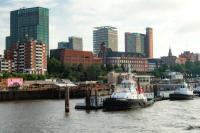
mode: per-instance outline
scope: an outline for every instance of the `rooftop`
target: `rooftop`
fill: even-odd
[[[108,26],[102,26],[100,27],[94,27],[94,30],[105,29],[109,29],[116,30],[117,28],[116,27]]]

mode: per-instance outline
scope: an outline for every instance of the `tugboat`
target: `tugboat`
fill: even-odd
[[[153,99],[149,101],[148,102],[146,95],[145,97],[144,92],[142,88],[141,86],[140,88],[139,81],[136,84],[136,82],[130,74],[129,73],[128,78],[127,78],[122,81],[121,84],[120,88],[116,91],[113,92],[110,98],[106,98],[103,102],[103,107],[105,111],[120,110],[125,110],[129,109],[145,107],[150,105],[154,103],[154,101]]]
[[[189,86],[186,82],[184,82],[174,91],[175,92],[169,95],[170,100],[192,100],[194,96],[193,93],[193,89],[190,87]]]

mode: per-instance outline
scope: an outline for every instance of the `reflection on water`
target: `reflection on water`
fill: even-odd
[[[3,133],[118,133],[149,132],[153,132],[157,133],[164,132],[182,132],[200,132],[200,114],[199,116],[200,109],[199,105],[200,99],[194,99],[196,100],[184,101],[163,101],[155,103],[153,106],[146,108],[134,110],[127,111],[107,112],[103,112],[102,110],[86,112],[87,111],[78,111],[74,109],[75,104],[81,102],[81,100],[70,100],[70,113],[66,114],[64,111],[64,100],[42,100],[28,101],[8,102],[4,102],[0,103],[0,132]]]

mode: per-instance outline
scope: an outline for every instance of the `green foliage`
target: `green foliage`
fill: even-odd
[[[107,80],[107,73],[113,70],[117,71],[118,72],[123,72],[122,67],[120,67],[116,65],[115,66],[109,65],[100,65],[94,64],[86,66],[84,66],[81,64],[62,64],[61,62],[54,58],[48,60],[48,72],[47,77],[65,78],[69,79],[72,81],[81,81],[92,80],[96,80],[104,82]]]
[[[192,62],[188,61],[184,64],[178,64],[168,67],[167,65],[163,65],[159,68],[155,70],[152,72],[154,76],[159,77],[164,77],[166,76],[165,73],[167,70],[178,72],[184,73],[182,74],[187,75],[191,75],[195,76],[200,75],[200,62]]]

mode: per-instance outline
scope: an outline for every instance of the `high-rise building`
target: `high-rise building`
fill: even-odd
[[[61,41],[63,42],[58,42],[58,49],[73,49],[72,45],[68,42]]]
[[[76,50],[83,51],[83,49],[82,38],[73,36],[71,37],[69,37],[69,42],[72,46],[73,50]]]
[[[96,55],[97,54],[99,53],[102,42],[104,42],[106,47],[110,48],[114,51],[118,51],[118,35],[117,28],[108,26],[105,26],[101,27],[95,27],[93,31],[93,51]]]
[[[25,40],[27,41],[19,42],[14,45],[9,49],[5,50],[5,59],[12,60],[13,64],[12,65],[13,69],[12,71],[21,73],[38,74],[45,74],[45,73],[47,70],[47,64],[46,49],[46,45],[43,43],[36,40]]]
[[[23,41],[28,38],[40,41],[46,45],[46,52],[48,56],[49,46],[49,9],[40,7],[34,7],[32,8],[22,8],[18,10],[12,11],[11,10],[10,17],[10,29],[11,45],[13,45],[17,43],[19,41]]]
[[[11,47],[11,40],[10,36],[7,36],[6,38],[6,42],[5,40],[6,44],[5,48],[8,49]]]
[[[147,55],[148,58],[153,58],[153,29],[149,27],[147,27],[146,30],[146,41],[145,45],[146,43],[145,48]]]
[[[76,50],[83,51],[83,49],[82,38],[73,36],[69,37],[69,42],[58,42],[58,49],[63,49],[61,48]]]
[[[146,56],[144,47],[145,45],[145,36],[144,34],[136,33],[132,33],[126,32],[125,35],[125,51],[128,52],[140,53]]]
[[[150,27],[146,28],[146,36],[145,34],[137,33],[132,33],[126,32],[125,35],[125,51],[128,52],[134,52],[143,54],[145,57],[149,58],[153,58],[153,32],[152,28],[148,28]]]

